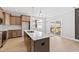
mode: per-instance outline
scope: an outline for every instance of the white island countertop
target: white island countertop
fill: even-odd
[[[39,40],[45,38],[50,38],[50,34],[47,34],[43,32],[39,31],[31,31],[25,30],[25,33],[30,36],[33,40]]]

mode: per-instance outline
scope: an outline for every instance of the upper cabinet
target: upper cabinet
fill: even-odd
[[[4,13],[1,9],[0,12],[0,18],[4,19]]]
[[[21,19],[21,17],[19,16],[11,16],[10,23],[12,25],[21,25],[22,24]]]
[[[10,25],[15,25],[16,24],[16,20],[14,16],[11,16],[10,23]]]
[[[21,25],[22,23],[21,17],[20,16],[16,16],[16,23],[17,25]]]
[[[0,12],[0,24],[4,24],[5,20],[4,22],[4,13],[1,9]]]
[[[4,20],[5,18],[5,23],[6,25],[10,25],[10,14],[6,13],[4,13],[4,18],[5,16]]]
[[[30,22],[30,16],[21,16],[22,20],[22,22]]]

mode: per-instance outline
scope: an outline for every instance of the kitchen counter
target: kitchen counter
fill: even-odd
[[[30,52],[49,52],[50,48],[49,44],[50,46],[50,35],[40,31],[35,31],[29,30],[25,30],[24,33],[24,41],[26,48],[27,46],[27,51]]]
[[[50,34],[47,34],[43,32],[39,31],[33,31],[25,30],[25,31],[27,34],[28,35],[34,40],[40,40],[41,39],[50,37]]]

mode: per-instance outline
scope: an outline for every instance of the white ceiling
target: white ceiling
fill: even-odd
[[[44,18],[45,17],[52,17],[66,13],[72,11],[73,7],[2,7],[4,10],[8,12],[13,14],[14,15],[27,15],[34,16],[38,17],[39,16],[40,8],[41,10]]]

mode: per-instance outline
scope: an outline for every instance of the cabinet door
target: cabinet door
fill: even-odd
[[[4,14],[2,10],[0,10],[0,18],[4,19]]]
[[[22,30],[17,30],[17,37],[21,37],[22,35]]]
[[[5,23],[4,18],[4,14],[2,10],[0,10],[0,17],[2,20],[1,24],[4,24]]]
[[[21,25],[21,17],[17,16],[19,17],[16,17],[16,23],[17,25]]]
[[[27,16],[22,16],[22,22],[25,22],[27,18],[25,17]]]
[[[10,25],[10,14],[6,13],[5,14],[5,24]]]
[[[22,31],[20,30],[9,30],[8,32],[8,36],[9,40],[11,38],[21,37],[22,35]]]
[[[16,17],[12,16],[11,17],[10,24],[12,25],[16,25]]]
[[[27,48],[27,52],[31,52],[31,40],[28,35],[24,32],[24,42]]]
[[[17,37],[17,31],[15,30],[12,31],[12,36],[13,38]]]
[[[11,16],[11,25],[21,25],[21,17],[19,16]]]
[[[12,31],[9,30],[8,33],[8,39],[12,38]]]
[[[30,16],[22,16],[22,22],[29,22],[30,20]]]

